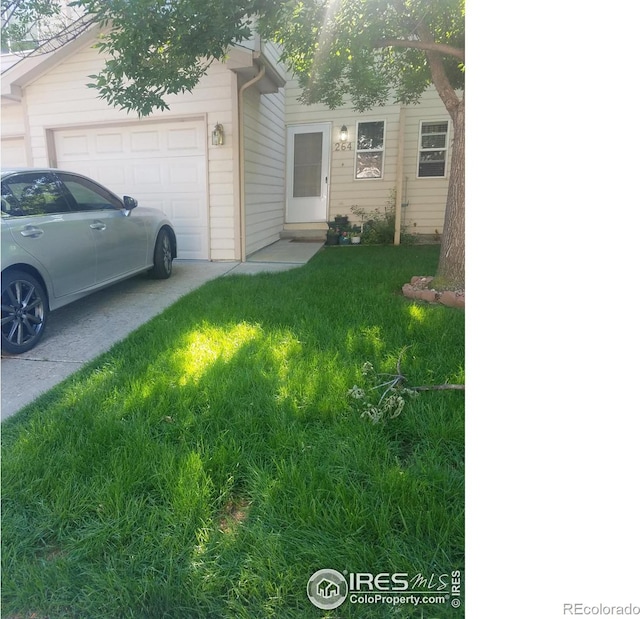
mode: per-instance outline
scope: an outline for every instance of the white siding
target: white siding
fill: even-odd
[[[286,116],[288,125],[315,122],[329,121],[333,124],[330,174],[329,219],[338,214],[348,215],[352,223],[360,223],[350,209],[355,206],[369,210],[384,209],[397,185],[397,165],[401,106],[392,104],[375,108],[362,113],[355,112],[350,103],[334,110],[315,104],[310,106],[302,105],[298,100],[301,91],[294,79],[286,84]],[[404,202],[409,204],[403,210],[403,222],[410,233],[433,234],[436,228],[442,233],[448,183],[448,175],[444,178],[417,178],[417,168],[420,122],[426,120],[451,120],[435,90],[430,88],[423,96],[418,105],[406,106],[403,157],[403,177],[400,181]],[[385,120],[385,147],[383,177],[379,179],[355,179],[356,129],[358,122]],[[346,150],[341,150],[339,135],[341,125],[346,125],[349,132]]]
[[[22,103],[3,103],[1,107],[2,133],[0,163],[4,166],[28,166],[29,162],[26,144],[26,135],[24,109]]]
[[[215,63],[191,94],[172,95],[166,98],[170,109],[152,114],[149,118],[140,120],[135,113],[128,113],[113,107],[97,97],[97,91],[86,86],[91,81],[88,76],[100,72],[105,58],[90,43],[38,78],[35,82],[23,88],[23,100],[29,119],[28,135],[34,166],[55,165],[54,130],[75,129],[113,125],[132,125],[151,121],[205,118],[207,133],[207,146],[206,153],[208,189],[208,220],[210,232],[210,259],[237,259],[239,255],[236,209],[237,195],[237,181],[234,171],[236,156],[233,141],[237,132],[236,123],[237,115],[235,110],[236,76],[222,64]],[[211,133],[216,123],[223,124],[226,138],[225,145],[217,147],[211,146]],[[1,127],[5,130],[4,113]]]
[[[277,94],[259,95],[255,88],[250,88],[244,95],[245,181],[246,249],[248,255],[267,245],[277,241],[283,227],[285,199],[285,154],[284,95],[281,90]]]
[[[239,202],[239,191],[237,165],[238,158],[237,95],[237,84],[236,75],[221,65],[214,65],[217,73],[206,77],[198,86],[194,93],[204,85],[205,80],[209,80],[211,90],[202,93],[206,99],[202,103],[210,108],[207,114],[208,134],[208,141],[210,237],[211,260],[236,260],[240,258],[239,228],[238,206]],[[223,125],[225,140],[222,146],[211,146],[211,136],[217,123]]]
[[[12,167],[10,166],[23,167],[28,166],[28,162],[25,141],[21,136],[17,138],[2,138],[1,142],[1,149],[0,162],[3,167]]]
[[[2,103],[0,114],[1,114],[2,128],[2,137],[23,137],[25,133],[25,124],[24,109],[22,104],[17,102],[7,103]]]
[[[452,122],[450,117],[436,92],[432,88],[422,98],[423,104],[416,106],[407,106],[405,124],[405,147],[404,172],[406,192],[402,200],[408,205],[403,211],[403,221],[407,226],[407,233],[432,234],[437,230],[441,234],[443,230],[444,217],[448,188],[452,138]],[[445,177],[418,178],[418,156],[421,121],[443,122],[447,120],[449,127],[447,161]]]

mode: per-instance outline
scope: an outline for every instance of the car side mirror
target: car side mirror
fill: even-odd
[[[125,210],[126,211],[125,215],[129,215],[130,211],[138,206],[138,201],[135,199],[129,196],[124,196],[123,199]]]

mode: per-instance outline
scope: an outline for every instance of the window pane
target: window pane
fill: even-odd
[[[422,148],[444,148],[446,145],[446,134],[429,134],[422,136]]]
[[[444,177],[446,168],[448,126],[448,122],[421,122],[420,149],[418,163],[418,177]]]
[[[93,210],[116,209],[122,208],[123,205],[118,202],[109,194],[100,187],[81,178],[59,172],[58,175],[75,200],[76,204],[74,210],[84,211]]]
[[[420,153],[419,168],[419,177],[442,177],[445,173],[445,151],[433,151],[433,152]]]
[[[304,197],[317,197],[321,195],[322,155],[322,133],[294,134],[293,197],[297,198]]]
[[[61,191],[56,179],[50,173],[30,173],[13,176],[6,180],[2,186],[3,210],[7,206],[11,215],[26,216],[70,212],[68,203]]]
[[[357,153],[356,162],[356,179],[377,178],[382,178],[382,152],[368,153],[359,152],[361,153]]]
[[[445,158],[445,151],[429,151],[420,153],[420,162],[444,162]]]
[[[448,130],[448,123],[422,123],[422,133],[446,133]]]
[[[357,150],[363,150],[379,149],[383,148],[384,142],[384,121],[378,121],[374,122],[366,122],[358,124],[358,129]]]

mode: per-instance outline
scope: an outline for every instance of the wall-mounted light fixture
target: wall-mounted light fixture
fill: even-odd
[[[223,126],[219,123],[217,123],[214,128],[212,135],[212,146],[219,146],[224,144],[224,131]]]
[[[345,142],[347,141],[349,136],[348,134],[348,130],[346,125],[342,125],[341,129],[340,130],[339,138],[341,142]]]

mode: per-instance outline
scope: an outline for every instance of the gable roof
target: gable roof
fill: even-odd
[[[104,30],[95,25],[88,28],[75,38],[54,51],[42,54],[31,53],[2,71],[1,78],[0,93],[2,98],[21,102],[22,96],[22,89],[29,84],[97,37],[100,32]]]
[[[21,101],[23,94],[22,89],[99,36],[103,32],[108,31],[108,27],[99,27],[93,24],[74,39],[54,51],[42,54],[29,54],[1,71],[0,95],[2,100]],[[247,80],[252,78],[254,74],[255,61],[266,67],[266,80],[261,80],[260,89],[263,93],[274,92],[286,84],[285,71],[274,59],[272,50],[268,50],[269,42],[264,42],[257,34],[245,45],[234,46],[230,49],[225,63],[229,69],[234,71]]]

